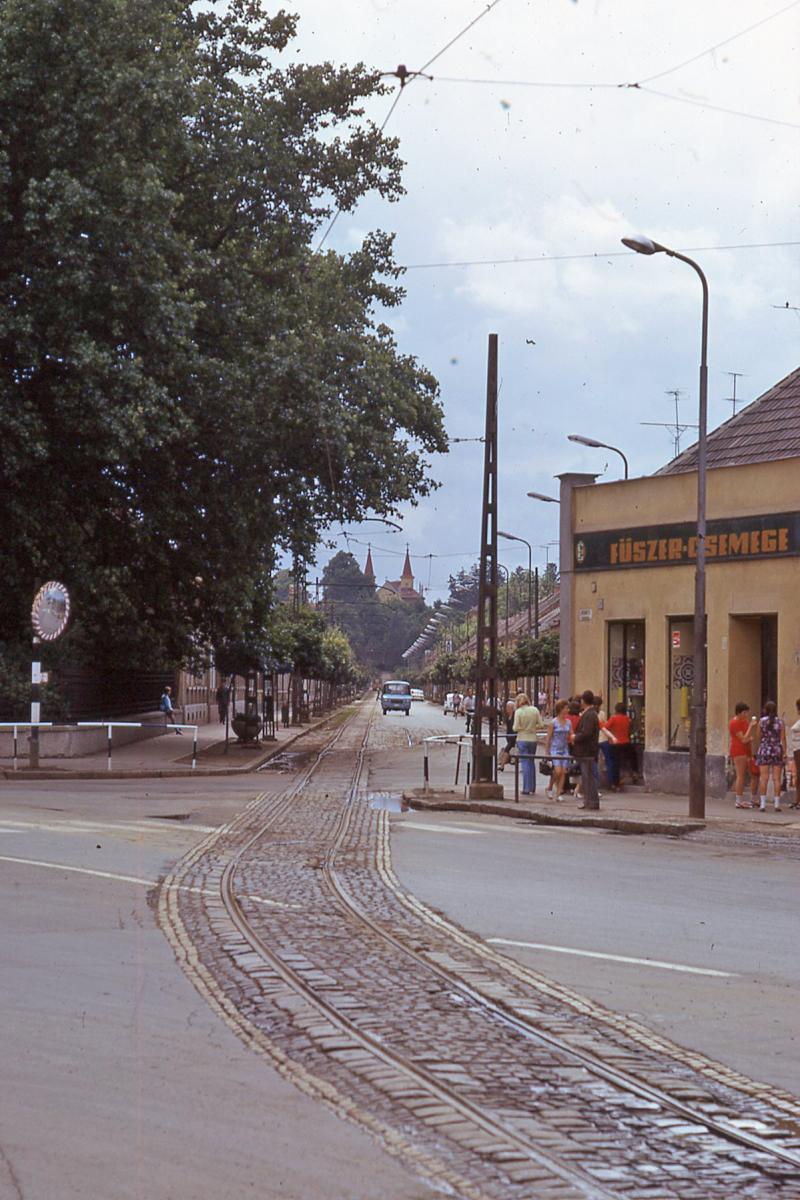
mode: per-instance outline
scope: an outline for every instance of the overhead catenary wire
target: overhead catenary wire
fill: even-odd
[[[379,132],[383,133],[405,89],[406,84],[413,82],[414,78],[420,77],[424,71],[450,48],[503,0],[492,0],[489,4],[458,33],[452,38],[417,70],[410,72],[400,79],[400,86],[380,127]],[[341,207],[337,209],[325,230],[316,248],[317,253],[321,250],[341,214]]]
[[[456,267],[516,265],[552,262],[618,258],[631,258],[629,252],[613,250],[605,252],[598,251],[575,254],[543,255],[496,259],[437,261],[426,263],[405,264],[404,270],[415,270]],[[747,249],[782,248],[800,246],[800,241],[780,241],[776,242],[728,244],[712,246],[692,247],[675,247],[683,253],[742,250]]]

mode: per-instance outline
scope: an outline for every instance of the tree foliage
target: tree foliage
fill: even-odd
[[[326,565],[322,578],[325,608],[332,620],[346,632],[358,661],[374,669],[393,670],[400,664],[403,651],[413,643],[429,619],[431,611],[422,600],[409,602],[393,596],[379,596],[358,565],[353,555],[347,552],[339,552]]]
[[[390,236],[374,232],[351,256],[312,253],[312,240],[334,204],[348,210],[370,190],[392,201],[402,192],[396,145],[363,116],[363,101],[383,89],[379,75],[362,66],[278,65],[295,32],[295,17],[267,11],[261,0],[236,0],[200,9],[175,0],[0,0],[0,420],[0,500],[5,518],[0,563],[4,580],[0,631],[13,642],[27,637],[29,601],[44,578],[63,578],[74,597],[73,651],[91,660],[130,665],[189,659],[205,645],[263,636],[271,601],[271,574],[280,549],[310,554],[320,527],[424,495],[430,486],[424,455],[445,445],[435,379],[399,349],[377,314],[401,300]]]

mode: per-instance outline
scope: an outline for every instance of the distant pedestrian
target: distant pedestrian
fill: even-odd
[[[615,706],[614,714],[608,718],[605,725],[606,731],[613,736],[614,742],[610,744],[610,776],[609,780],[612,791],[623,791],[623,786],[621,769],[624,761],[630,754],[630,737],[631,721],[626,709],[624,702],[618,702]]]
[[[165,687],[160,700],[160,709],[164,714],[165,724],[170,721],[172,725],[176,725],[172,700],[172,688],[168,685]],[[182,731],[176,728],[175,732],[179,735],[182,735]]]
[[[523,784],[522,791],[524,795],[533,795],[536,790],[536,781],[535,758],[537,746],[537,734],[542,725],[542,721],[538,708],[531,704],[529,697],[524,692],[517,695],[513,728],[517,736],[517,749],[521,764]]]
[[[767,789],[770,776],[773,782],[774,808],[780,812],[781,778],[786,755],[786,733],[784,723],[777,716],[777,704],[770,700],[764,706],[764,714],[757,724],[757,736],[758,742],[755,759],[759,768],[760,788],[760,811],[765,811]]]
[[[218,715],[220,723],[225,723],[227,718],[230,698],[230,688],[226,685],[221,683],[216,690],[216,699],[218,710]]]
[[[540,713],[543,718],[547,715],[549,707],[548,702],[548,695],[546,689],[540,689],[537,698],[537,703]]]
[[[601,696],[595,694],[593,704],[598,714],[599,728],[599,751],[603,755],[607,781],[610,786],[611,778],[611,749],[615,740],[614,735],[607,730],[607,714],[603,708],[603,700]],[[600,781],[599,768],[596,761],[594,773],[599,792]]]
[[[796,710],[798,717],[789,730],[789,768],[792,775],[795,792],[794,808],[800,808],[800,697],[796,702]]]
[[[729,755],[735,771],[735,808],[753,808],[759,788],[759,769],[753,758],[753,741],[757,719],[751,715],[750,707],[745,701],[736,702],[734,716],[729,723],[730,744]],[[750,775],[751,800],[744,800],[745,777],[748,771]]]
[[[577,727],[572,737],[572,750],[580,768],[582,801],[579,808],[591,810],[599,810],[599,798],[595,774],[599,742],[599,724],[598,715],[594,705],[594,693],[587,689],[581,696],[581,713]]]
[[[453,713],[454,717],[457,717],[461,711],[462,698],[461,693],[457,692],[453,696]]]
[[[473,691],[470,688],[463,701],[463,710],[466,721],[465,728],[468,735],[471,731],[472,722],[474,717],[476,703]]]
[[[511,752],[514,748],[518,737],[514,731],[514,719],[516,711],[516,704],[514,700],[509,699],[505,704],[504,715],[506,734],[506,745],[500,752],[498,769],[502,771],[510,761],[511,757]]]
[[[551,782],[545,793],[548,798],[560,800],[565,790],[570,757],[569,738],[572,731],[572,726],[568,718],[569,703],[566,699],[556,700],[554,717],[548,724],[548,731],[544,751],[545,757],[549,757],[552,769]]]

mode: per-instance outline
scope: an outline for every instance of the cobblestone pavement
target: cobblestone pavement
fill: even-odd
[[[746,1197],[800,1198],[800,1115],[795,1097],[752,1081],[686,1050],[521,966],[453,926],[401,890],[391,870],[387,812],[374,810],[354,779],[373,709],[366,703],[326,751],[312,774],[305,773],[277,796],[257,797],[235,821],[210,835],[175,867],[158,892],[159,919],[185,970],[225,1022],[297,1085],[366,1129],[434,1186],[468,1198],[556,1198],[621,1196],[644,1200]],[[408,744],[402,724],[372,726],[370,748]]]

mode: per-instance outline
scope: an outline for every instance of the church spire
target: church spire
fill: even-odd
[[[373,565],[371,553],[371,545],[368,545],[368,553],[363,573],[368,582],[374,585],[376,578]]]
[[[414,578],[410,560],[409,548],[407,543],[404,566],[401,576],[401,581],[408,581],[407,587],[413,587],[413,580]]]

